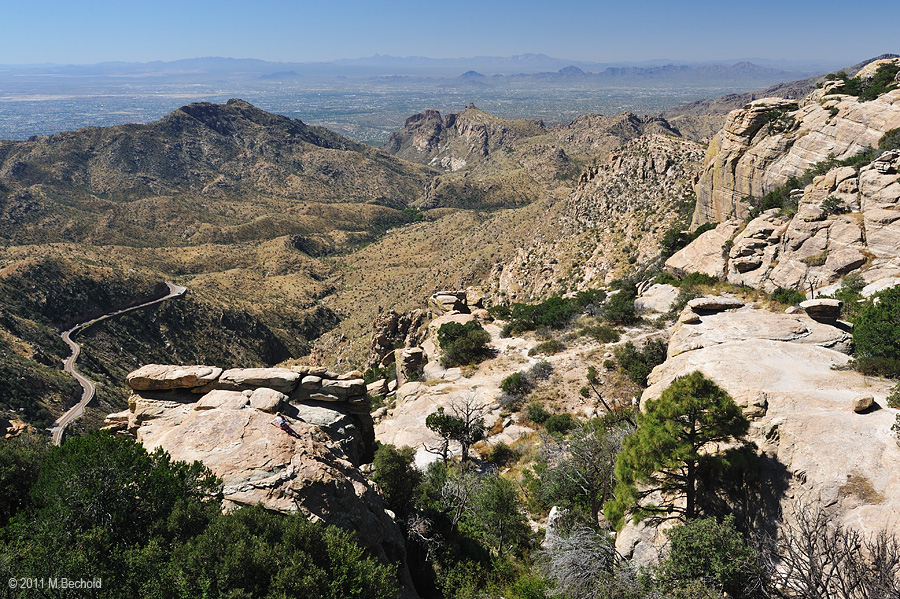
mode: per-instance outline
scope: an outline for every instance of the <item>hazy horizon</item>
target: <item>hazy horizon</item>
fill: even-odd
[[[0,64],[12,65],[171,61],[193,57],[245,57],[276,62],[325,62],[378,55],[433,58],[504,57],[533,53],[580,61],[611,63],[665,59],[677,62],[717,61],[722,55],[756,57],[760,59],[853,63],[894,50],[900,5],[879,5],[877,19],[837,19],[847,8],[834,0],[803,1],[788,3],[761,0],[750,6],[700,0],[687,7],[657,0],[636,0],[626,4],[577,0],[561,0],[552,6],[531,0],[495,0],[491,2],[460,0],[451,6],[399,1],[374,4],[358,0],[338,0],[322,3],[263,0],[248,10],[246,4],[230,0],[185,3],[163,0],[150,4],[96,0],[87,5],[56,0],[18,4],[7,6],[0,40]]]

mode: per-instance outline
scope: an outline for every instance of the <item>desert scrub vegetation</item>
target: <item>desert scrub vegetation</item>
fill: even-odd
[[[491,337],[477,321],[471,321],[465,324],[451,322],[443,324],[438,330],[438,341],[443,354],[441,358],[441,363],[445,368],[475,364],[491,356],[491,351],[488,345]]]
[[[798,304],[806,299],[805,295],[796,289],[779,287],[770,294],[770,300],[786,305],[791,306]]]
[[[528,353],[529,356],[544,355],[552,355],[565,350],[567,346],[561,340],[551,339],[542,342],[530,349]]]
[[[642,387],[647,387],[647,378],[654,367],[664,362],[666,358],[667,344],[658,338],[646,342],[643,347],[639,348],[631,341],[615,348],[614,353],[618,368],[633,382]]]
[[[578,334],[584,336],[588,336],[602,343],[614,343],[619,341],[622,335],[615,329],[609,326],[601,324],[584,326],[578,330]]]
[[[875,374],[892,378],[900,378],[900,315],[900,287],[894,287],[873,295],[859,310],[854,319],[853,340],[857,369],[866,374]]]
[[[521,400],[537,386],[540,382],[549,378],[553,371],[553,367],[547,362],[542,360],[536,363],[527,372],[515,372],[504,378],[501,384],[501,390],[508,396],[516,400]]]
[[[606,292],[599,289],[591,289],[578,292],[574,297],[566,298],[555,296],[536,304],[514,303],[510,306],[497,305],[489,309],[489,313],[495,318],[507,321],[501,332],[504,337],[538,329],[545,327],[551,329],[561,329],[569,325],[573,317],[591,307],[601,305],[606,298]]]
[[[900,409],[900,382],[892,388],[891,392],[886,399],[888,406],[896,409]]]
[[[892,62],[880,65],[872,78],[868,79],[857,77],[851,78],[844,73],[833,73],[826,76],[826,80],[840,80],[842,83],[834,88],[830,93],[856,96],[862,102],[870,101],[887,92],[898,88],[898,84],[895,79],[900,69],[900,65]]]

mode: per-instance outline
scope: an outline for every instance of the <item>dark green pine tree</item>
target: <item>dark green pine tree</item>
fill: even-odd
[[[630,513],[637,522],[645,519],[656,523],[667,519],[691,520],[697,516],[698,480],[703,470],[728,466],[728,454],[719,451],[721,445],[740,439],[748,432],[749,423],[730,395],[698,371],[674,381],[657,400],[648,401],[644,411],[637,416],[635,432],[626,439],[616,465],[617,486],[614,499],[604,507],[608,519],[620,525],[625,514]],[[664,500],[658,505],[648,502],[647,498],[658,491]]]

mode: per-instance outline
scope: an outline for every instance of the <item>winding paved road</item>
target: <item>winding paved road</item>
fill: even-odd
[[[61,334],[61,339],[71,348],[72,354],[63,362],[65,372],[69,373],[81,384],[83,391],[81,400],[58,419],[50,429],[53,445],[60,445],[64,428],[74,420],[83,415],[84,408],[94,396],[95,390],[94,384],[74,369],[75,363],[80,353],[80,346],[70,338],[73,334],[98,322],[135,310],[159,303],[183,295],[187,290],[186,288],[167,282],[169,293],[161,298],[112,312],[82,323],[77,324]]]

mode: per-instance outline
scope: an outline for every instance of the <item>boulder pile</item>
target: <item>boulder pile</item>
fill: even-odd
[[[312,423],[329,435],[351,462],[357,465],[371,461],[374,451],[374,426],[368,412],[367,389],[361,373],[357,371],[340,374],[321,368],[298,366],[287,368],[239,368],[225,370],[217,367],[197,365],[185,366],[149,364],[129,374],[125,380],[135,393],[129,398],[129,410],[107,416],[107,429],[126,432],[142,440],[158,423],[165,427],[173,416],[185,411],[228,410],[250,409],[270,414],[281,412],[290,417]]]

